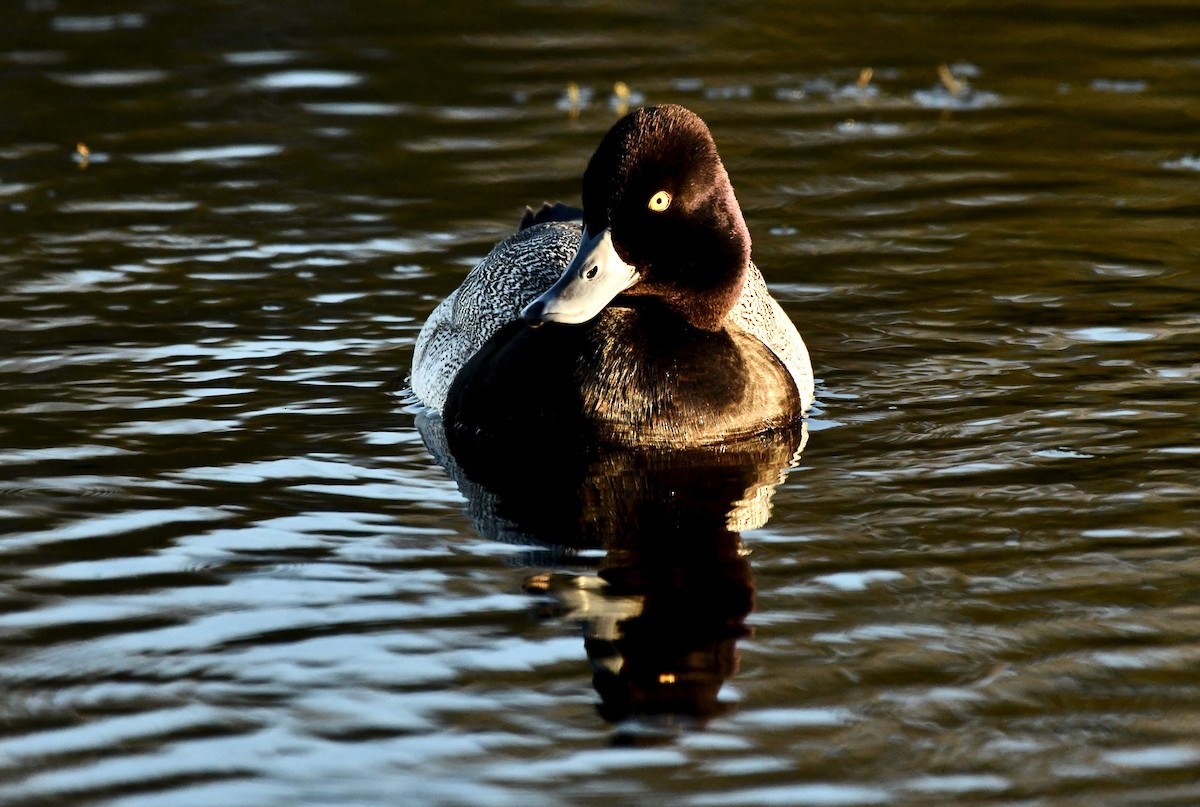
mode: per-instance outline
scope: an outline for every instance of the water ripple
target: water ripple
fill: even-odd
[[[284,90],[314,88],[341,88],[354,86],[362,81],[362,77],[354,73],[344,71],[311,69],[297,69],[267,74],[250,82],[251,87],[272,90]]]
[[[139,12],[71,13],[37,0],[5,18],[17,48],[1,52],[9,141],[0,148],[0,199],[10,224],[0,232],[1,554],[0,774],[11,802],[118,806],[376,804],[596,805],[645,798],[685,804],[1196,804],[1199,638],[1195,411],[1195,129],[1180,100],[1195,98],[1196,20],[1169,4],[1140,16],[1116,0],[1090,3],[1086,19],[1052,2],[1036,20],[987,7],[881,13],[813,7],[798,27],[785,5],[757,4],[685,14],[665,4],[596,3],[425,9],[412,16],[257,3],[236,14],[209,0]],[[771,522],[741,535],[743,619],[706,625],[725,588],[709,576],[693,587],[699,544],[646,568],[625,566],[630,547],[535,546],[478,534],[471,498],[431,458],[412,420],[424,410],[401,392],[419,324],[532,202],[577,199],[587,156],[624,102],[690,104],[711,124],[754,236],[755,259],[809,343],[821,383],[805,452],[775,491]],[[675,714],[607,720],[605,677],[653,663],[617,645],[641,641],[654,653],[701,636],[688,664],[722,666],[710,721]],[[570,607],[521,593],[532,579],[578,580]],[[938,68],[937,53],[968,54],[972,62]],[[638,588],[661,583],[674,593],[656,601]],[[655,668],[657,687],[691,685]]]

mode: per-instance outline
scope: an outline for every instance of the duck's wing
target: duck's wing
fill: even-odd
[[[805,343],[791,320],[771,294],[760,272],[751,261],[741,297],[729,316],[729,322],[753,335],[769,348],[785,367],[795,382],[803,407],[807,408],[814,400],[814,380],[810,359]]]
[[[425,406],[439,415],[454,377],[475,352],[504,325],[515,320],[524,306],[547,289],[559,278],[578,248],[581,228],[580,224],[550,219],[528,225],[498,244],[467,276],[461,285],[435,308],[422,328],[415,346],[411,379],[412,389]]]

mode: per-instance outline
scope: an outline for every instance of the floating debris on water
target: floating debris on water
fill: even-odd
[[[89,148],[84,142],[77,142],[74,157],[80,169],[86,169],[89,164],[91,153]]]
[[[838,87],[831,97],[850,98],[855,99],[861,105],[868,105],[872,99],[878,96],[878,88],[872,84],[875,73],[874,69],[868,66],[861,69],[853,84],[848,84]]]
[[[953,73],[947,64],[943,63],[938,66],[937,71],[938,77],[942,84],[950,94],[956,97],[962,96],[968,89],[967,84],[955,78]]]
[[[583,87],[574,82],[569,82],[566,87],[564,93],[556,103],[556,107],[561,110],[566,111],[571,118],[577,118],[583,108],[589,105],[593,94],[591,88]]]
[[[943,62],[937,69],[939,85],[927,90],[919,90],[913,93],[914,100],[923,107],[946,110],[969,110],[995,106],[1000,103],[999,96],[994,93],[976,90],[970,86],[963,76],[979,76],[979,69],[972,65],[956,65],[952,68]]]
[[[613,86],[613,93],[610,106],[611,105],[618,114],[623,115],[627,113],[631,105],[641,104],[644,98],[641,94],[631,91],[627,84],[622,81],[617,81]]]

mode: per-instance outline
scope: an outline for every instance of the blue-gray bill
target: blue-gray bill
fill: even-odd
[[[527,305],[520,314],[527,324],[535,328],[546,322],[578,324],[591,320],[619,294],[638,282],[640,275],[636,268],[625,262],[614,249],[610,229],[606,228],[594,236],[584,229],[578,252],[561,276],[547,291]]]

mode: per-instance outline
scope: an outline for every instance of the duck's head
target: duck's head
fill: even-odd
[[[590,320],[620,294],[653,296],[698,329],[717,330],[740,296],[749,262],[750,237],[731,185],[706,124],[692,112],[675,104],[640,109],[619,120],[601,141],[583,176],[584,229],[579,250],[559,281],[523,309],[522,319],[535,326],[545,322],[580,323]]]

